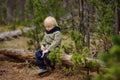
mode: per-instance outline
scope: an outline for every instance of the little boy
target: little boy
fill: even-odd
[[[61,35],[60,28],[58,26],[57,22],[55,18],[51,16],[50,16],[46,18],[45,17],[44,24],[46,30],[45,34],[41,43],[41,49],[36,52],[35,57],[36,55],[36,59],[37,65],[38,65],[40,69],[40,73],[38,74],[42,74],[46,72],[47,72],[47,68],[46,67],[48,66],[52,69],[54,69],[54,65],[51,65],[51,63],[49,59],[48,60],[48,56],[52,50],[56,49],[55,48],[60,46],[61,42]]]

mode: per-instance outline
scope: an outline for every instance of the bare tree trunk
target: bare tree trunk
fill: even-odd
[[[118,4],[120,1],[119,0],[115,0],[115,33],[118,34],[120,33],[120,9],[118,9],[119,5],[118,7],[119,4]]]
[[[83,36],[82,40],[83,46],[85,43],[85,29],[83,21],[84,21],[84,1],[82,0],[78,0],[79,8],[78,7],[79,11],[79,31],[82,35]]]
[[[39,34],[38,31],[37,26],[35,30],[36,34],[34,35],[36,35],[36,39],[37,45],[37,51],[40,47],[40,42],[38,34]]]
[[[86,25],[87,23],[86,27],[87,33],[87,43],[86,43],[88,48],[90,48],[90,34],[89,21],[89,10],[90,10],[89,6],[90,6],[88,2],[86,2],[86,10],[87,20]]]
[[[12,22],[13,18],[13,12],[15,7],[14,6],[14,0],[7,0],[7,14],[6,12],[7,16],[6,17],[8,22]]]
[[[71,10],[70,15],[71,13],[71,17],[72,27],[71,25],[72,30],[75,30],[75,24],[74,17],[74,13],[73,9],[75,9],[73,7],[74,5],[72,1],[70,8]]]
[[[24,16],[25,10],[25,6],[26,0],[18,0],[19,8],[19,16],[20,20],[24,20],[25,18],[25,14]]]
[[[74,30],[75,25],[74,22],[75,24],[74,19],[73,12],[71,10],[72,20],[72,30]]]
[[[7,0],[1,0],[0,3],[0,24],[6,24],[6,12]]]

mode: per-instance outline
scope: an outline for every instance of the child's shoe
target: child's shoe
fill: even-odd
[[[49,71],[46,69],[40,69],[40,73],[39,71],[38,75],[41,75]]]

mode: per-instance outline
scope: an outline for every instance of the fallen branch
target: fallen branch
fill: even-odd
[[[34,30],[36,28],[34,27],[30,28],[25,28],[21,30],[10,31],[2,33],[0,33],[0,41],[9,40],[22,35],[23,32],[26,32],[30,30]]]
[[[10,59],[15,59],[16,61],[25,62],[27,62],[25,61],[29,62],[33,64],[36,64],[35,57],[33,52],[27,50],[17,49],[1,49],[0,52],[0,54],[2,54],[6,56],[12,58]]]

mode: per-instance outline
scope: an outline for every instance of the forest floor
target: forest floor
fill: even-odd
[[[58,69],[57,71],[57,69],[50,73],[46,73],[43,75],[39,76],[38,74],[39,70],[37,66],[28,65],[24,65],[24,63],[17,62],[13,60],[7,60],[7,59],[5,60],[6,57],[0,54],[0,80],[87,80],[89,79],[85,79],[86,72],[84,71],[82,71],[78,74],[70,74],[72,73],[67,74],[61,69],[62,70]],[[93,72],[89,74],[91,74],[91,76],[96,74],[97,73]],[[90,80],[92,80],[91,78]]]
[[[76,75],[70,74],[66,75],[65,71],[64,71],[61,69],[57,70],[59,69],[57,69],[51,73],[50,74],[46,74],[43,76],[39,76],[37,75],[39,71],[38,67],[34,65],[25,65],[24,66],[25,62],[21,63],[22,62],[18,62],[15,60],[13,60],[1,54],[0,55],[0,80],[86,80],[84,79],[83,79],[86,73],[85,71],[81,72],[79,72],[81,73]],[[24,37],[20,37],[9,41],[0,42],[0,49],[5,48],[9,48],[22,49],[26,49],[28,48],[27,43],[27,42],[29,39]],[[64,41],[63,45],[65,43],[69,41],[67,39],[66,42]],[[91,72],[93,73],[89,73],[92,74],[97,74],[95,73]]]
[[[39,69],[37,66],[33,65],[26,65],[26,62],[18,62],[17,60],[8,58],[8,57],[2,54],[0,54],[0,80],[86,80],[84,79],[83,78],[83,77],[85,73],[83,73],[75,75],[74,73],[74,75],[70,73],[67,73],[61,69],[56,69],[50,73],[45,73],[45,74],[40,76],[38,75]]]
[[[58,71],[54,71],[50,74],[46,74],[43,76],[38,76],[37,74],[39,69],[37,69],[39,68],[35,66],[31,67],[26,66],[22,67],[20,67],[21,63],[8,61],[0,61],[0,80],[81,80],[80,78],[78,79],[78,77],[72,76],[67,76],[63,75],[63,73]]]

